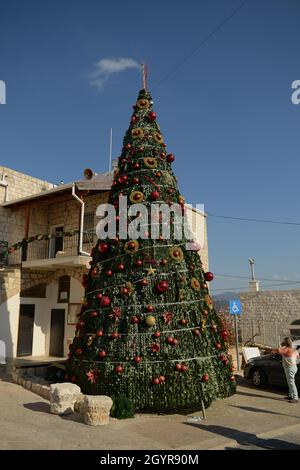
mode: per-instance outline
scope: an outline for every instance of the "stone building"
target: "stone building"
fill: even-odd
[[[0,167],[0,364],[3,356],[7,358],[47,356],[54,357],[65,357],[68,351],[68,347],[73,338],[84,290],[81,284],[82,275],[87,272],[91,258],[89,254],[96,241],[96,209],[100,203],[107,202],[112,180],[112,173],[95,175],[91,180],[82,180],[56,186],[52,184],[4,167]],[[200,219],[204,235],[204,243],[200,253],[204,268],[208,270],[208,254],[206,228],[206,215],[194,209],[190,209],[192,219]],[[21,248],[7,254],[8,248],[17,242],[22,242]]]
[[[295,341],[300,341],[300,290],[293,290],[263,291],[258,292],[240,293],[239,295],[242,305],[242,313],[239,319],[242,343],[254,338],[255,343],[265,346],[276,348],[285,336],[291,336]]]

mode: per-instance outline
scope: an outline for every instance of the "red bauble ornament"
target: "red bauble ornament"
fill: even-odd
[[[194,336],[199,336],[200,334],[200,330],[197,328],[195,328],[193,332]]]
[[[142,279],[140,282],[141,285],[143,286],[147,286],[148,284],[148,280],[146,279]]]
[[[91,317],[97,317],[98,316],[98,312],[94,311],[93,310],[90,314]]]
[[[152,383],[153,385],[157,385],[161,382],[159,382],[159,379],[160,378],[156,377],[152,379]]]
[[[139,364],[141,361],[142,360],[140,356],[135,356],[134,358],[134,362],[137,364]]]
[[[133,177],[133,183],[135,184],[139,184],[139,180],[140,182],[139,178],[135,177],[134,179]]]
[[[119,336],[120,335],[116,332],[114,332],[111,334],[111,338],[114,340],[118,338]]]
[[[117,266],[117,269],[121,271],[124,270],[125,266],[121,263],[120,262]]]
[[[134,166],[135,169],[139,169],[140,168],[140,164],[139,163],[135,163]]]
[[[96,297],[98,298],[96,299],[100,299],[98,300],[102,299],[103,296],[102,293],[98,293]]]
[[[80,328],[84,326],[85,324],[85,322],[83,321],[79,321],[78,325],[79,325]]]
[[[166,266],[168,264],[168,260],[166,259],[162,259],[160,262],[160,263],[162,266]]]
[[[172,154],[168,154],[166,158],[167,162],[170,163],[174,162],[175,158],[173,154],[171,153]]]
[[[164,383],[166,379],[165,376],[162,375],[158,377],[160,383]]]
[[[185,373],[186,371],[187,373],[188,367],[188,366],[184,364],[181,366],[181,372]]]
[[[174,338],[170,336],[168,337],[167,337],[166,341],[168,344],[173,345],[174,343]]]
[[[204,275],[205,281],[208,281],[209,282],[213,280],[214,278],[214,276],[212,272],[206,272]]]
[[[106,351],[103,350],[99,352],[99,357],[101,358],[105,358],[106,356]]]
[[[188,322],[188,320],[186,319],[180,319],[179,322],[180,325],[185,326]]]
[[[166,292],[169,288],[169,284],[168,281],[164,280],[165,281],[160,281],[156,286],[157,291],[161,294],[162,293]]]
[[[173,341],[173,345],[176,346],[179,344],[178,338],[177,340],[176,337]]]
[[[230,376],[230,381],[234,382],[236,380],[234,375]]]
[[[99,330],[96,332],[96,336],[98,337],[102,337],[103,335],[103,330]]]
[[[208,382],[209,380],[209,375],[208,374],[204,374],[201,379],[202,382]]]
[[[125,370],[124,369],[123,366],[119,365],[117,366],[116,366],[114,370],[116,371],[114,372],[121,373]]]
[[[158,200],[160,198],[160,194],[159,191],[152,191],[150,195],[151,199],[154,200]]]
[[[107,270],[105,274],[108,276],[112,276],[113,273],[112,270]]]
[[[152,305],[148,305],[147,307],[147,311],[149,312],[153,312],[154,311],[154,307]]]
[[[160,155],[160,156],[162,159],[165,158],[166,154],[165,152],[161,152]]]
[[[100,243],[98,247],[98,250],[102,253],[107,252],[109,248],[109,247],[106,243],[102,242],[104,243]]]
[[[135,316],[131,317],[131,322],[132,324],[136,324],[139,323],[139,317],[138,316]]]
[[[130,293],[129,292],[128,288],[124,287],[121,289],[121,291],[122,295],[126,296]]]
[[[101,307],[105,308],[109,306],[111,302],[110,298],[108,296],[104,296],[104,298],[103,296],[100,302]]]
[[[222,345],[220,343],[216,343],[215,345],[216,349],[221,350],[222,349]]]
[[[155,112],[150,112],[148,115],[148,119],[151,121],[155,121],[157,116]]]
[[[224,330],[225,331],[221,331],[220,335],[221,333],[221,338],[225,341],[228,337],[229,333],[228,332]]]
[[[132,116],[131,121],[133,124],[137,122],[137,117],[136,116]]]
[[[162,334],[158,331],[156,331],[155,333],[154,331],[153,337],[155,338],[159,338],[161,335]]]
[[[206,316],[209,314],[208,310],[206,309],[205,308],[202,312],[203,315]]]
[[[132,148],[131,147],[131,144],[127,143],[129,144],[126,144],[125,148],[128,149]]]
[[[143,263],[142,260],[139,259],[135,261],[137,262],[135,263],[137,267],[141,267]]]
[[[175,368],[176,371],[181,371],[182,369],[182,365],[180,363],[176,363]]]

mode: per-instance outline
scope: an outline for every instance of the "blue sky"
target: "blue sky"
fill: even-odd
[[[113,128],[113,156],[119,156],[121,144],[141,82],[139,72],[134,68],[110,76],[100,91],[89,82],[95,64],[105,58],[127,58],[138,62],[147,61],[149,68],[149,88],[152,93],[159,122],[170,152],[176,155],[174,168],[179,180],[181,191],[190,203],[204,203],[207,212],[239,217],[262,218],[300,222],[299,205],[299,189],[300,107],[291,103],[291,82],[300,78],[299,57],[300,31],[300,3],[296,0],[250,0],[186,62],[166,79],[161,80],[179,64],[240,4],[242,0],[192,0],[185,2],[174,0],[143,2],[138,1],[62,0],[42,1],[0,0],[0,78],[7,84],[7,104],[0,107],[0,164],[56,183],[80,178],[84,168],[90,167],[99,172],[108,170],[109,128]],[[255,257],[257,278],[300,280],[299,226],[272,225],[208,218],[210,267],[215,274],[249,275],[248,257]],[[212,287],[216,292],[246,286],[248,280],[217,277]],[[264,280],[265,286],[273,284]]]

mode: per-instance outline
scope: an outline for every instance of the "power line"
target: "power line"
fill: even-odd
[[[287,282],[292,284],[293,283],[297,284],[300,283],[300,281],[295,280],[283,279],[277,279],[263,278],[259,278],[258,280],[274,282],[287,283]],[[224,274],[220,274],[214,273],[216,277],[226,277],[236,279],[251,279],[247,276],[234,275]]]
[[[211,217],[218,218],[235,220],[253,222],[263,223],[276,224],[287,225],[296,226],[300,226],[300,223],[296,222],[279,221],[267,219],[246,218],[230,216],[219,215],[213,214],[209,212],[205,212]]]
[[[169,72],[159,81],[154,85],[153,89],[156,89],[162,83],[169,78],[184,64],[204,45],[208,42],[211,37],[215,34],[228,22],[240,11],[249,0],[243,0],[236,8],[211,31],[201,42],[197,47],[196,47],[185,57]]]

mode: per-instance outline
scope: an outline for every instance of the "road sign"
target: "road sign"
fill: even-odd
[[[229,302],[230,310],[230,314],[240,315],[242,311],[242,308],[240,300],[234,299],[236,300],[230,300]]]

